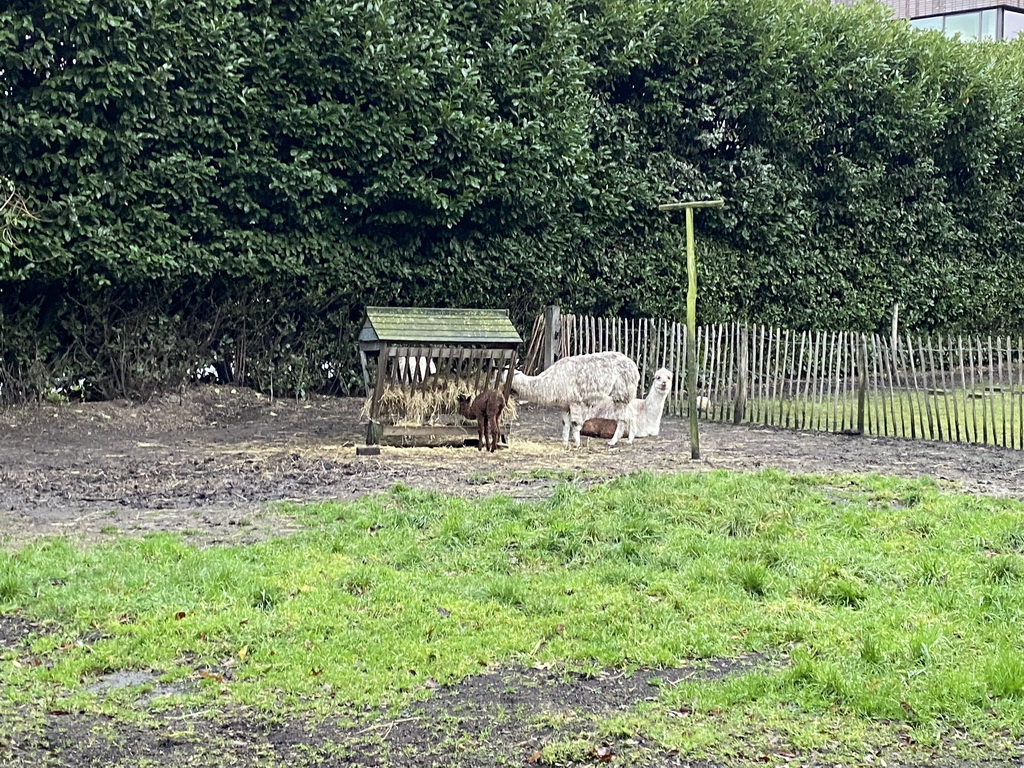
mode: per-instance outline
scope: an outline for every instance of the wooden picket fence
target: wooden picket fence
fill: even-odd
[[[696,340],[698,396],[707,398],[711,406],[700,416],[718,421],[810,430],[984,444],[1024,450],[1024,338],[1000,336],[899,335],[895,337],[849,332],[799,331],[736,323],[698,326]],[[666,411],[674,415],[686,415],[687,401],[684,390],[687,331],[684,324],[667,320],[607,318],[562,314],[554,334],[548,334],[543,316],[537,319],[526,361],[535,365],[546,334],[558,357],[610,350],[621,351],[637,361],[641,374],[641,396],[647,391],[656,369],[666,367],[676,375]]]

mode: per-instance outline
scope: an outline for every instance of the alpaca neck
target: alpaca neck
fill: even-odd
[[[564,404],[565,398],[559,395],[554,381],[542,373],[536,376],[530,376],[516,372],[513,381],[513,386],[523,398],[541,405],[548,404]]]

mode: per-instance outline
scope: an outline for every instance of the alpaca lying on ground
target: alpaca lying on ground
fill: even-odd
[[[639,382],[639,371],[634,361],[619,352],[603,352],[561,358],[537,376],[529,376],[517,370],[513,377],[513,389],[524,399],[543,405],[560,406],[563,410],[563,445],[568,447],[571,434],[577,449],[580,445],[580,432],[588,410],[605,399],[612,403],[612,415],[618,423],[608,445],[614,446],[623,433],[627,432],[627,442],[631,443],[635,437],[631,409]]]
[[[469,395],[459,395],[458,402],[459,413],[467,419],[473,419],[477,420],[478,438],[478,450],[483,450],[485,446],[489,452],[495,452],[500,436],[500,418],[506,404],[505,396],[498,389],[492,389],[479,394],[471,403]]]
[[[635,437],[657,436],[660,432],[660,425],[666,401],[671,389],[673,374],[668,369],[662,368],[655,372],[653,382],[648,395],[645,399],[634,399],[632,405]],[[615,407],[611,400],[605,399],[598,403],[589,411],[581,429],[581,434],[588,437],[610,438],[617,427],[617,423],[614,419]]]

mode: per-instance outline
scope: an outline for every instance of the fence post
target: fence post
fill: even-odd
[[[560,307],[556,305],[548,305],[545,311],[545,323],[542,366],[540,370],[545,370],[552,365],[561,346],[561,326]]]
[[[743,325],[740,330],[740,346],[739,350],[737,392],[734,411],[733,424],[738,425],[742,423],[745,417],[745,411],[747,396],[747,389],[749,361],[748,356],[749,332],[747,326]]]
[[[860,343],[858,351],[857,374],[857,433],[863,435],[865,432],[865,420],[867,385],[867,339],[866,334],[860,334]]]

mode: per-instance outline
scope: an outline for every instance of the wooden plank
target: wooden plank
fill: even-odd
[[[996,341],[996,351],[998,362],[998,378],[1000,393],[1000,407],[1002,444],[1003,448],[1008,446],[1007,437],[1007,419],[1008,405],[1006,402],[1006,390],[1003,365],[1004,354],[1006,351],[1003,346],[1003,336],[997,336]]]
[[[1017,336],[1018,392],[1024,398],[1024,336]],[[1022,400],[1018,412],[1018,426],[1020,442],[1020,448],[1024,451],[1024,400]]]
[[[782,427],[783,423],[785,392],[785,369],[787,365],[789,341],[789,330],[777,329],[778,345],[776,351],[775,397],[772,399],[777,400],[779,416],[774,425]]]
[[[704,392],[711,402],[711,407],[708,408],[708,416],[711,417],[714,405],[714,392],[715,376],[717,372],[717,368],[715,364],[715,356],[717,352],[717,337],[716,326],[706,325],[704,337],[706,344],[708,359],[708,363],[704,371],[705,375],[703,385],[699,390]]]
[[[794,378],[796,390],[793,394],[792,407],[792,427],[797,428],[799,421],[799,410],[804,372],[805,360],[805,349],[807,345],[807,331],[802,331],[799,349],[799,358],[794,357]]]
[[[996,390],[995,377],[995,349],[992,345],[992,337],[989,333],[988,340],[988,405],[992,415],[992,445],[999,445],[999,427],[998,418],[995,414],[995,394]],[[982,409],[986,406],[982,401]],[[999,394],[1000,400],[1003,395]]]
[[[807,353],[804,370],[800,410],[800,429],[812,429],[811,422],[813,418],[812,400],[815,383],[815,375],[816,357],[818,353],[817,348],[819,340],[817,331],[808,331],[807,338]]]
[[[828,410],[826,406],[826,388],[830,388],[830,378],[831,360],[830,345],[834,340],[834,332],[822,331],[822,345],[817,380],[817,390],[814,401],[815,427],[818,431],[828,431]]]
[[[979,376],[982,380],[983,392],[986,388],[985,379],[988,379],[988,397],[982,398],[982,410],[985,416],[986,430],[986,444],[996,444],[996,432],[994,402],[994,385],[992,379],[993,357],[992,351],[991,336],[989,336],[986,344],[985,340],[979,338],[979,359],[987,351],[986,365],[979,365]],[[991,441],[989,437],[989,418],[990,414],[992,418],[991,429]],[[987,378],[985,374],[986,368],[988,372]]]
[[[968,350],[970,369],[971,388],[970,392],[971,398],[972,412],[975,422],[975,442],[978,442],[978,431],[977,411],[978,399],[977,395],[978,377],[981,365],[981,344],[980,337],[976,337],[977,345],[977,360],[974,353],[975,340],[968,337]],[[987,443],[987,422],[985,415],[984,403],[982,403],[981,434],[980,442],[983,444]]]
[[[756,352],[752,384],[750,392],[752,412],[749,423],[754,424],[763,423],[764,407],[767,394],[765,390],[765,362],[768,350],[769,334],[764,323],[754,326],[755,330],[754,340]]]
[[[960,418],[958,404],[958,400],[956,396],[955,365],[952,335],[945,338],[945,342],[940,334],[939,339],[939,352],[940,366],[942,370],[942,376],[943,386],[947,394],[946,398],[947,410],[952,403],[952,422],[951,435],[955,435],[956,442],[962,442]],[[948,376],[945,367],[945,356],[943,352],[948,353],[948,361],[949,365]]]
[[[724,367],[725,363],[724,359],[726,342],[725,343],[726,327],[720,323],[716,325],[714,348],[714,375],[712,381],[713,392],[711,409],[709,415],[716,420],[720,419]]]
[[[908,388],[908,400],[910,404],[910,414],[911,438],[916,439],[917,435],[918,387],[916,378],[916,368],[914,362],[914,354],[911,336],[907,333],[901,341],[901,345],[905,343],[908,353],[909,358],[908,363],[910,370],[910,374],[904,377]],[[922,427],[922,438],[923,436],[923,425]]]
[[[857,371],[857,394],[856,427],[858,434],[864,434],[866,417],[867,371],[867,348],[866,335],[858,334],[857,340],[858,344]]]
[[[705,396],[710,397],[709,380],[711,366],[709,360],[711,359],[712,347],[710,338],[711,334],[711,326],[705,325],[697,328],[697,335],[701,346],[694,351],[701,351],[703,360],[700,370],[703,374],[701,386],[696,388],[695,396],[699,397],[701,392],[705,392]]]
[[[644,318],[641,325],[639,335],[642,345],[644,359],[647,370],[657,370],[650,366],[649,340],[650,338],[650,321],[646,318]]]
[[[811,355],[806,404],[808,413],[807,420],[807,428],[814,430],[820,426],[820,413],[817,407],[817,393],[820,384],[822,363],[821,359],[824,353],[823,340],[823,332],[817,329],[813,335],[813,351]]]
[[[964,436],[966,442],[975,442],[972,438],[972,427],[976,427],[976,425],[969,416],[970,404],[969,392],[967,382],[964,355],[964,350],[963,337],[958,335],[958,358],[960,372],[961,386],[961,395],[963,400],[964,412]]]
[[[841,331],[837,334],[835,355],[834,374],[834,391],[831,398],[832,402],[833,416],[831,426],[831,431],[836,432],[841,431],[842,428],[840,424],[841,414],[840,410],[841,392],[845,380],[843,376],[844,372],[843,366],[846,332]]]
[[[763,368],[766,339],[766,330],[764,324],[754,324],[753,329],[753,357],[751,375],[751,383],[749,393],[749,423],[756,424],[761,422],[764,394],[763,390],[764,378]]]
[[[726,326],[725,343],[726,347],[723,352],[725,356],[723,363],[723,383],[721,420],[732,420],[734,405],[734,370],[737,365],[738,333],[738,323],[734,322]]]
[[[689,353],[689,346],[693,343],[693,339],[690,338],[688,329],[685,324],[680,324],[680,333],[682,341],[682,346],[679,359],[670,368],[673,374],[672,384],[669,399],[675,403],[673,410],[674,413],[682,413],[681,404],[683,385],[681,371],[685,366],[685,362]]]
[[[848,340],[849,331],[839,331],[837,335],[834,368],[834,391],[831,398],[832,404],[832,412],[831,431],[836,432],[842,431],[845,418],[844,396],[847,376],[846,363]]]
[[[812,363],[814,352],[814,331],[808,331],[803,334],[804,338],[801,345],[800,364],[798,370],[794,412],[795,416],[794,423],[800,429],[806,429],[807,405],[807,392],[810,380]]]
[[[673,354],[670,362],[662,366],[672,371],[685,366],[685,324],[677,322],[674,323],[675,346]],[[640,395],[646,396],[646,391]]]
[[[927,439],[935,440],[935,423],[932,417],[932,403],[928,390],[928,383],[925,373],[925,356],[922,351],[921,337],[918,337],[918,348],[910,347],[910,368],[913,372],[913,387],[918,396],[919,405],[924,400],[925,415],[921,419],[921,435]],[[914,366],[914,359],[921,360],[921,376],[919,381],[918,372]],[[906,339],[909,347],[912,338],[908,333]],[[924,431],[927,425],[928,431]]]
[[[797,331],[793,331],[791,335],[792,343],[791,351],[787,342],[787,358],[784,364],[785,377],[783,383],[783,396],[784,414],[779,425],[785,428],[793,428],[794,404],[793,398],[795,394],[794,381],[797,375],[798,367],[798,354],[799,344]]]
[[[831,425],[832,431],[840,431],[844,428],[841,422],[845,421],[846,413],[846,407],[839,408],[844,401],[844,394],[846,390],[847,375],[844,361],[848,332],[842,331],[837,334],[836,343],[837,347],[835,364],[836,376],[836,386],[835,411]],[[879,356],[877,347],[873,356]]]
[[[928,336],[928,366],[932,372],[932,389],[935,399],[935,421],[939,426],[939,440],[949,440],[949,402],[946,398],[941,386],[935,386],[935,374],[936,370],[935,359],[935,352],[932,347],[932,337]],[[943,432],[942,425],[942,409],[939,402],[940,397],[946,408],[946,428]],[[939,361],[941,365],[942,357],[939,356]]]
[[[776,327],[775,375],[773,376],[772,421],[773,426],[782,426],[782,404],[785,396],[783,391],[785,359],[788,354],[788,330]],[[778,417],[774,416],[777,410]]]
[[[367,355],[364,349],[360,348],[359,351],[364,387],[364,391],[368,397],[371,391],[369,368],[369,363]]]
[[[740,330],[740,338],[736,399],[733,414],[733,425],[740,425],[744,420],[746,415],[747,401],[747,390],[749,375],[749,329],[744,325]]]
[[[894,437],[902,434],[896,408],[896,390],[894,378],[894,353],[890,339],[879,333],[880,368],[883,380],[883,386],[889,391],[886,399],[888,406],[888,420],[892,421],[887,434]]]
[[[385,343],[382,350],[378,356],[377,374],[370,411],[370,417],[367,434],[367,445],[374,445],[379,443],[380,400],[384,389],[386,371],[389,363],[388,350],[388,344]]]
[[[886,434],[888,423],[885,407],[885,400],[883,392],[882,369],[880,362],[880,347],[878,334],[872,334],[872,363],[873,371],[872,398],[875,408],[874,418],[871,433],[877,436]]]
[[[926,409],[927,428],[932,440],[942,440],[942,422],[938,389],[935,383],[935,372],[933,363],[928,359],[926,340],[920,333],[917,337],[916,352],[920,366],[922,386]]]
[[[1013,449],[1018,448],[1015,417],[1017,393],[1014,384],[1013,359],[1013,340],[1011,336],[1006,336],[1007,356],[1007,375],[1009,386],[1010,399],[1009,406],[1009,439],[1008,446]]]
[[[623,342],[624,340],[623,350],[624,354],[638,364],[641,386],[643,386],[645,379],[645,373],[636,357],[635,353],[634,340],[631,332],[632,322],[630,318],[623,318]]]
[[[902,378],[903,368],[902,353],[898,333],[894,333],[890,347],[891,363],[891,370],[893,382],[893,400],[894,417],[898,408],[899,424],[897,435],[901,437],[909,437],[910,433],[907,422],[907,414],[904,405],[904,387]]]
[[[821,352],[817,377],[818,385],[815,399],[816,429],[820,431],[829,431],[827,399],[831,386],[831,367],[835,333],[831,331],[822,331]]]
[[[853,431],[859,431],[859,424],[861,415],[859,405],[859,398],[861,390],[861,383],[860,379],[862,358],[861,345],[861,337],[859,333],[851,332],[849,340],[849,363],[850,369],[849,382],[849,406],[843,410],[848,414],[848,421],[846,429]]]

